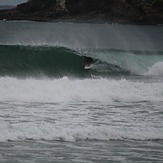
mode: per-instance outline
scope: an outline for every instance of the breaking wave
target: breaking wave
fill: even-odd
[[[106,126],[98,127],[92,126],[73,128],[67,128],[69,127],[63,128],[58,128],[50,124],[41,124],[39,125],[30,123],[27,125],[28,124],[22,125],[13,125],[12,128],[8,129],[4,128],[0,128],[2,132],[0,134],[0,141],[7,141],[38,140],[43,140],[64,141],[70,141],[87,140],[85,141],[92,140],[100,141],[117,140],[127,140],[125,139],[132,140],[162,140],[163,138],[162,134],[163,132],[161,129],[159,133],[156,133],[159,131],[155,128],[145,129],[143,127],[143,132],[141,132],[141,127],[138,131],[138,129],[131,128],[124,131],[123,132],[120,128],[112,127],[110,128]]]
[[[153,75],[162,76],[163,72],[162,71],[163,52],[136,51],[129,51],[110,49],[84,49],[76,50],[65,47],[61,47],[55,46],[56,47],[46,46],[31,46],[9,45],[0,45],[0,76],[17,76],[21,77],[32,76],[36,77],[43,76],[54,77],[73,76],[82,77],[94,75],[103,75],[107,76],[112,75],[126,75],[130,74],[135,75]],[[93,58],[94,62],[93,66],[88,70],[84,69],[85,60],[84,56]]]

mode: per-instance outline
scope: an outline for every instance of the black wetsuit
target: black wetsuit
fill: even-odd
[[[85,59],[85,65],[88,66],[92,64],[93,64],[93,59],[90,57],[84,57]]]

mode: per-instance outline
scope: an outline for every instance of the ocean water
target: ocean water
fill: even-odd
[[[121,25],[97,24],[54,23],[19,21],[0,21],[0,162],[5,163],[35,163],[56,162],[67,163],[72,162],[95,163],[122,162],[163,163],[163,26],[155,26]],[[85,61],[85,57],[93,57],[94,63],[90,69],[84,69]]]

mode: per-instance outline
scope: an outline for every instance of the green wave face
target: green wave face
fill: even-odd
[[[37,77],[42,76],[47,76],[51,77],[56,76],[61,77],[67,75],[78,76],[82,76],[86,74],[83,70],[84,64],[83,66],[84,60],[81,56],[76,55],[74,51],[65,48],[49,47],[36,47],[14,46],[8,46],[4,45],[6,46],[0,46],[0,75],[3,76],[9,75],[10,76],[19,76],[17,77],[33,76]]]
[[[35,47],[29,46],[22,46],[0,45],[0,76],[32,77],[40,77],[44,76],[51,77],[61,77],[65,76],[80,77],[90,77],[93,75],[103,76],[118,75],[142,75],[147,72],[149,68],[159,61],[163,61],[163,52],[151,52],[145,51],[147,52],[137,51],[129,51],[109,49],[93,49],[89,50],[85,49],[78,51],[62,47],[53,47],[39,46]],[[93,66],[89,70],[84,69],[85,60],[85,56],[93,58],[94,62]]]

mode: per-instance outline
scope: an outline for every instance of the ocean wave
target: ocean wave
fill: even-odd
[[[50,102],[55,103],[78,102],[76,101],[83,102],[81,101],[89,102],[93,101],[98,103],[107,104],[113,104],[116,102],[130,103],[134,102],[155,101],[155,102],[159,101],[163,101],[163,86],[162,82],[155,82],[151,83],[135,81],[133,82],[125,79],[117,80],[103,78],[97,79],[73,79],[65,77],[57,79],[46,79],[48,78],[40,79],[34,79],[30,78],[26,79],[20,79],[8,77],[0,77],[0,93],[1,91],[0,100],[5,101],[11,102],[9,101],[28,102],[46,102],[44,103]]]
[[[19,124],[21,123],[9,126],[0,126],[1,131],[0,136],[0,141],[14,141],[35,140],[40,140],[67,141],[73,141],[94,140],[98,141],[119,140],[158,140],[163,139],[163,130],[151,127],[145,128],[145,126],[142,126],[142,128],[130,127],[125,127],[124,125],[123,129],[118,127],[104,126],[87,126],[80,127],[82,126],[77,126],[76,128],[66,127],[57,127],[54,125],[46,123],[36,124],[31,123],[25,124]]]
[[[22,46],[0,45],[0,58],[1,56],[0,65],[0,76],[10,76],[27,77],[31,76],[36,77],[44,76],[53,77],[74,76],[79,77],[90,77],[93,75],[103,76],[118,75],[151,75],[148,72],[150,67],[159,62],[163,60],[163,52],[133,51],[129,51],[110,49],[84,49],[76,50],[65,47],[55,46]],[[94,60],[93,66],[88,70],[84,70],[85,61],[85,57],[90,57]],[[155,68],[155,70],[152,75],[162,76],[162,72],[158,69]]]
[[[163,76],[163,62],[160,61],[160,62],[155,63],[153,66],[149,67],[147,73],[146,71],[145,75],[158,76]]]
[[[153,82],[133,81],[123,79],[119,80],[103,78],[93,79],[76,79],[65,77],[57,79],[56,78],[52,79],[47,78],[37,79],[31,78],[25,79],[21,79],[9,77],[0,77],[0,113],[1,111],[0,138],[0,142],[13,141],[38,140],[67,141],[91,141],[128,140],[154,140],[163,139],[163,134],[161,116],[161,108],[163,101],[163,86],[162,81]],[[98,120],[94,123],[92,123],[94,116],[98,116]],[[96,110],[100,111],[96,115]],[[92,115],[90,115],[92,110]]]

